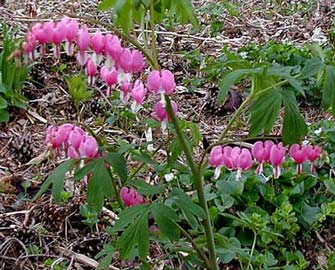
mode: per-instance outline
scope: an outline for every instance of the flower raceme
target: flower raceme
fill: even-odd
[[[57,150],[59,152],[62,150],[64,150],[68,158],[74,158],[72,159],[81,158],[94,158],[99,156],[98,148],[98,144],[96,140],[93,136],[88,135],[83,129],[77,126],[70,124],[64,124],[58,127],[54,126],[50,126],[47,128],[45,142],[47,146]]]
[[[279,178],[281,171],[281,166],[285,159],[286,149],[282,143],[275,144],[274,142],[268,140],[264,142],[260,141],[256,142],[252,147],[251,152],[245,148],[225,146],[217,146],[213,147],[209,155],[209,165],[215,169],[214,178],[217,179],[220,174],[221,168],[224,167],[229,170],[233,170],[237,171],[237,179],[240,179],[242,171],[248,170],[252,167],[253,159],[257,162],[256,174],[262,174],[263,168],[263,164],[270,164],[273,168],[273,175],[275,179]],[[308,160],[310,163],[310,172],[315,172],[315,162],[320,156],[322,151],[319,146],[313,146],[309,145],[303,146],[294,143],[289,149],[290,156],[295,163],[297,163],[297,172],[299,175],[302,171],[302,164]]]
[[[160,71],[156,70],[149,72],[145,86],[138,78],[134,83],[132,80],[133,74],[137,74],[144,71],[146,64],[144,57],[140,51],[122,47],[120,39],[116,36],[109,33],[105,34],[98,30],[91,34],[86,25],[81,25],[75,20],[65,16],[60,20],[56,22],[52,21],[44,23],[36,23],[27,34],[24,42],[22,46],[26,62],[35,61],[38,55],[37,50],[39,47],[40,56],[44,57],[48,43],[52,45],[55,58],[59,59],[62,42],[64,43],[65,51],[69,56],[75,53],[78,64],[84,67],[88,80],[88,85],[93,86],[98,77],[106,86],[106,96],[111,96],[113,88],[120,91],[120,98],[123,103],[127,103],[130,97],[134,101],[132,108],[134,112],[138,111],[145,99],[147,90],[151,93],[160,94],[162,103],[155,105],[155,114],[156,119],[162,122],[163,127],[169,119],[165,109],[164,94],[169,95],[173,92],[176,86],[174,75],[169,71],[165,69]],[[175,113],[178,110],[175,102],[171,102]]]

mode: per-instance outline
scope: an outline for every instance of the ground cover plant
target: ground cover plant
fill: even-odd
[[[116,269],[139,269],[332,269],[334,262],[332,242],[327,242],[322,251],[322,264],[307,257],[306,248],[310,242],[316,243],[315,236],[323,244],[320,232],[331,235],[335,211],[334,198],[332,121],[323,121],[311,125],[305,120],[300,107],[311,88],[321,92],[323,97],[315,102],[330,114],[334,113],[334,68],[331,50],[315,44],[306,49],[274,43],[258,46],[245,46],[235,53],[224,47],[220,57],[215,59],[195,53],[186,56],[204,75],[201,83],[214,83],[219,87],[214,101],[219,107],[233,94],[234,84],[242,85],[238,92],[243,102],[233,106],[233,111],[214,141],[204,143],[199,125],[183,115],[179,97],[177,76],[159,59],[157,24],[168,24],[172,29],[176,24],[191,23],[195,32],[200,26],[190,1],[118,1],[106,0],[99,3],[98,9],[105,11],[113,18],[113,24],[103,23],[86,17],[71,14],[31,25],[20,47],[26,66],[52,59],[58,65],[67,65],[67,61],[77,61],[78,68],[69,76],[62,78],[73,104],[76,121],[60,121],[48,126],[44,132],[44,147],[57,165],[31,196],[28,191],[30,187],[29,181],[20,182],[25,199],[39,200],[51,191],[53,201],[62,207],[73,204],[78,200],[81,223],[92,231],[105,230],[108,235],[104,247],[93,257],[100,262],[91,266],[100,269]],[[96,119],[97,130],[83,122],[83,105],[94,98],[95,94],[103,99],[112,113]],[[231,132],[246,115],[248,120],[246,136],[234,136]],[[64,269],[72,267],[61,260],[44,260],[44,267]],[[110,143],[108,128],[115,125],[122,126],[126,136],[115,135]],[[224,6],[231,16],[237,16],[239,7],[226,1]],[[102,214],[106,210],[114,218],[113,222],[102,222]],[[135,25],[139,25],[142,38],[140,43],[133,35]],[[38,247],[32,245],[25,251],[33,256],[39,253]],[[279,120],[279,134],[271,136],[274,126]],[[86,24],[95,24],[100,26],[92,33]],[[1,244],[2,250],[9,250],[8,240]],[[207,60],[206,66],[201,69],[198,61]],[[313,252],[318,252],[319,245],[313,244]],[[40,161],[35,159],[32,164],[36,167]],[[51,216],[57,215],[57,211],[51,211]],[[131,140],[138,135],[141,140]],[[22,55],[14,54],[14,60]],[[62,74],[62,68],[56,68]]]

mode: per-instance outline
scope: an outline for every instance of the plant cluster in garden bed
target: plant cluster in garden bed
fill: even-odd
[[[155,24],[161,22],[167,10],[181,20],[192,21],[194,16],[190,1],[147,0],[135,2],[128,0],[115,2],[104,0],[99,7],[112,8],[118,24],[128,33],[134,20],[144,26],[152,26],[150,41],[143,30],[146,44],[142,47],[126,35],[121,35],[138,47],[134,50],[122,46],[117,35],[103,34],[98,30],[90,35],[86,27],[79,25],[78,21],[65,17],[58,21],[34,25],[27,35],[23,47],[27,62],[32,62],[52,46],[55,58],[59,58],[63,48],[68,55],[76,55],[77,61],[85,71],[88,83],[92,88],[97,79],[103,82],[107,101],[116,91],[123,102],[133,99],[132,111],[136,114],[144,103],[147,90],[159,99],[154,107],[153,120],[145,119],[150,134],[150,125],[161,125],[161,132],[166,134],[164,143],[158,146],[156,142],[159,138],[148,138],[146,143],[138,144],[117,140],[112,146],[106,143],[89,129],[68,123],[51,126],[46,131],[46,147],[53,149],[58,157],[67,157],[49,176],[42,185],[37,197],[51,187],[56,203],[64,203],[64,177],[69,177],[74,181],[87,180],[87,204],[81,207],[84,222],[93,228],[104,205],[112,208],[119,218],[108,231],[113,241],[96,257],[102,260],[98,269],[107,268],[116,252],[122,260],[141,260],[141,269],[152,269],[156,264],[148,259],[151,244],[155,242],[162,246],[170,259],[176,262],[181,251],[183,256],[180,266],[189,269],[201,269],[216,270],[230,264],[238,264],[241,269],[307,269],[310,264],[296,246],[296,237],[304,232],[307,238],[312,236],[312,229],[319,228],[335,214],[333,183],[325,169],[318,169],[327,153],[321,156],[321,147],[312,143],[302,144],[301,141],[307,133],[307,127],[298,107],[295,90],[304,97],[304,91],[300,79],[321,75],[325,94],[332,93],[334,86],[331,82],[335,70],[331,62],[320,57],[310,58],[308,63],[295,70],[292,66],[248,61],[226,51],[225,62],[215,66],[219,70],[234,69],[220,78],[219,102],[223,100],[233,84],[247,77],[251,78],[252,86],[247,97],[229,120],[217,143],[204,150],[200,160],[195,159],[194,148],[198,148],[201,136],[197,125],[179,118],[177,104],[170,99],[176,85],[173,73],[159,67],[156,48]],[[249,147],[228,146],[235,142],[227,136],[229,130],[244,110],[250,108],[251,137],[270,132],[282,106],[284,106],[283,142],[277,143],[256,138],[257,142]],[[155,172],[157,179],[155,185],[141,180],[140,174],[150,170]],[[82,88],[79,78],[72,82],[68,79],[69,88]],[[175,8],[181,6],[187,11],[184,17]],[[214,74],[221,73],[210,66],[206,72]],[[333,109],[331,100],[324,103],[326,109]],[[157,155],[162,152],[165,158],[158,160]],[[135,167],[127,165],[132,161],[137,162]],[[145,70],[148,62],[152,68]],[[286,158],[287,150],[290,158]]]

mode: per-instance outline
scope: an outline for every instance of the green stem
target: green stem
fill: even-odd
[[[257,234],[254,230],[254,238],[251,251],[250,254],[248,263],[247,268],[247,270],[250,268],[253,255],[255,248],[255,247],[257,240]]]
[[[150,16],[151,40],[151,46],[152,56],[154,61],[154,65],[153,66],[157,69],[159,68],[158,57],[157,53],[156,40],[155,28],[155,24],[153,16],[154,12],[154,0],[151,0],[150,3]]]
[[[175,224],[178,226],[182,233],[188,240],[192,245],[198,254],[203,260],[207,268],[210,269],[211,267],[211,266],[208,259],[206,255],[203,251],[202,248],[197,245],[192,238],[192,236],[184,229],[177,223]]]
[[[208,207],[205,198],[204,190],[202,184],[203,180],[200,172],[193,159],[192,153],[190,149],[183,133],[179,124],[179,122],[172,110],[171,103],[169,96],[165,95],[166,107],[169,116],[175,129],[181,147],[185,155],[192,172],[194,184],[196,189],[200,205],[204,210],[206,217],[203,222],[203,225],[205,229],[205,232],[209,254],[209,263],[210,267],[207,268],[210,270],[217,270],[218,268],[216,258],[214,235],[210,218]]]
[[[120,193],[117,187],[116,181],[115,180],[110,170],[111,169],[107,169],[107,171],[111,179],[115,194],[117,200],[122,210],[124,209],[124,205],[120,196]]]

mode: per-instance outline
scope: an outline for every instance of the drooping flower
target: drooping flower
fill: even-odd
[[[147,81],[147,87],[150,92],[157,93],[161,93],[169,95],[173,92],[176,86],[174,76],[169,70],[165,70],[159,71],[156,70],[151,72],[148,76]]]
[[[122,187],[120,191],[120,196],[122,200],[127,207],[129,207],[145,203],[145,201],[142,195],[139,194],[136,190],[132,188]]]
[[[92,36],[90,41],[91,43],[91,47],[94,52],[93,56],[92,57],[93,61],[97,64],[95,65],[99,65],[102,60],[105,44],[104,36],[98,29]]]
[[[79,29],[76,41],[79,51],[77,55],[77,60],[80,65],[84,66],[86,63],[88,59],[88,57],[86,51],[88,50],[90,43],[90,37],[86,26],[84,26],[80,29]]]
[[[252,150],[252,154],[255,159],[258,163],[258,165],[256,169],[256,173],[258,174],[261,174],[263,170],[263,163],[267,162],[267,164],[270,160],[270,155],[271,149],[274,144],[274,142],[268,140],[264,142],[262,141],[258,141],[253,145]]]
[[[73,55],[74,49],[74,41],[78,33],[79,27],[79,25],[77,21],[66,16],[64,16],[61,21],[66,30],[66,35],[65,50],[68,55]]]
[[[92,158],[96,157],[98,153],[98,144],[96,140],[93,136],[87,135],[83,137],[82,140],[81,144],[79,148],[79,152],[81,156],[81,157],[85,157]]]
[[[270,156],[270,162],[273,167],[273,171],[274,177],[275,179],[279,178],[279,177],[281,173],[280,167],[283,162],[285,158],[286,149],[281,142],[277,144],[275,144],[271,147]]]
[[[136,80],[131,91],[131,97],[134,101],[134,103],[132,105],[132,111],[136,113],[140,108],[145,99],[146,91],[146,90],[143,84],[140,80]]]
[[[210,153],[209,156],[209,163],[211,167],[215,168],[214,177],[214,179],[218,179],[218,178],[220,175],[221,169],[224,164],[224,156],[223,147],[221,146],[216,146],[212,148]]]
[[[87,61],[85,68],[86,74],[88,77],[88,82],[89,86],[92,86],[94,84],[95,80],[95,76],[97,72],[97,67],[93,60],[90,57]]]
[[[305,148],[305,152],[307,156],[307,160],[310,161],[310,171],[311,173],[315,172],[315,164],[314,166],[315,160],[317,160],[319,158],[322,152],[322,151],[321,147],[317,146],[306,145]]]
[[[118,73],[118,72],[114,67],[110,69],[108,68],[109,67],[103,66],[100,71],[100,76],[103,82],[104,81],[106,83],[107,87],[106,96],[111,96],[112,92],[112,87],[117,83]]]
[[[161,129],[164,131],[166,128],[167,122],[171,120],[170,119],[166,110],[166,106],[165,102],[161,101],[160,101],[156,103],[154,107],[154,113],[152,114],[155,119],[161,122]],[[178,110],[178,106],[177,103],[171,100],[171,105],[173,113],[176,114]]]
[[[107,58],[106,65],[109,67],[114,67],[115,65],[118,61],[121,53],[123,49],[121,45],[121,43],[118,37],[114,35],[110,34],[106,34],[104,37],[104,52]]]
[[[45,30],[44,24],[38,23],[32,27],[32,30],[31,30],[34,35],[36,39],[40,44],[40,55],[42,58],[45,54],[45,46],[49,39],[48,34]]]
[[[61,58],[60,57],[60,45],[63,40],[65,40],[67,32],[67,30],[64,26],[62,22],[58,22],[56,25],[55,23],[53,28],[52,29],[51,43],[52,41],[54,48],[54,57],[57,59]]]

